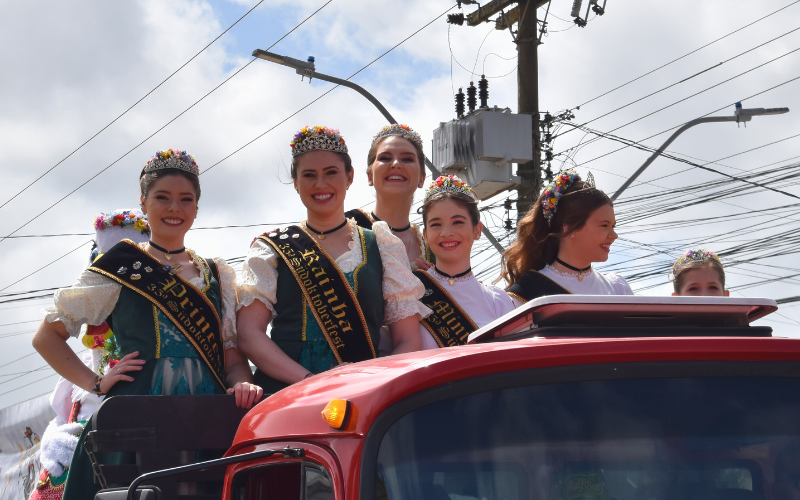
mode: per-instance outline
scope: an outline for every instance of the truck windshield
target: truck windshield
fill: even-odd
[[[377,456],[375,497],[380,500],[752,500],[800,500],[800,379],[791,377],[723,377],[719,378],[662,378],[590,381],[508,388],[447,399],[412,410],[391,425],[381,441]]]

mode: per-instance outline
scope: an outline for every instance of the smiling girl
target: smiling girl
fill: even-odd
[[[622,277],[614,273],[600,273],[593,268],[592,263],[607,261],[611,246],[618,237],[614,229],[616,221],[612,202],[605,193],[597,189],[591,176],[586,182],[573,170],[567,170],[557,175],[553,183],[547,186],[533,208],[519,222],[516,241],[507,249],[502,258],[503,271],[501,275],[510,285],[507,291],[518,305],[541,296],[571,293],[594,295],[633,295],[632,289]]]
[[[368,153],[367,164],[367,174],[370,186],[375,187],[376,201],[374,210],[367,212],[357,209],[346,212],[347,218],[354,218],[360,226],[370,229],[374,222],[385,221],[393,234],[403,242],[412,270],[421,267],[427,268],[431,259],[431,253],[426,248],[425,241],[420,228],[410,222],[410,214],[415,192],[423,187],[425,176],[424,154],[421,136],[407,125],[392,124],[384,127],[373,139]]]
[[[240,308],[237,320],[241,349],[257,367],[255,378],[270,393],[343,363],[363,361],[377,357],[381,325],[388,325],[396,354],[421,349],[418,322],[431,311],[418,302],[425,290],[411,272],[404,244],[394,236],[385,222],[376,222],[370,230],[359,227],[352,219],[346,219],[343,208],[346,194],[354,175],[346,144],[338,131],[325,127],[305,127],[295,135],[291,145],[293,158],[291,172],[294,186],[307,210],[307,221],[262,235],[253,242],[244,265],[239,288]],[[272,326],[270,337],[265,334],[270,322]]]
[[[480,238],[482,228],[478,208],[478,200],[467,185],[455,175],[437,177],[426,192],[422,210],[425,238],[436,258],[436,264],[425,270],[418,270],[413,273],[422,281],[426,289],[422,302],[432,309],[433,314],[420,322],[424,349],[462,345],[466,343],[469,334],[514,309],[514,304],[507,294],[499,288],[479,282],[471,271],[470,254],[474,242]]]
[[[150,241],[139,244],[124,239],[92,263],[72,287],[59,290],[54,294],[54,303],[33,337],[33,346],[60,375],[80,389],[98,395],[181,395],[234,394],[237,406],[248,408],[261,397],[262,389],[252,384],[252,375],[246,360],[236,348],[235,310],[236,302],[236,273],[223,259],[205,259],[184,246],[184,238],[196,218],[200,194],[199,169],[194,159],[183,150],[157,151],[140,173],[141,206],[150,226]],[[97,326],[106,321],[114,333],[120,356],[119,362],[103,376],[97,374],[80,360],[67,343],[69,337],[77,337],[83,324]],[[92,498],[99,487],[93,484],[92,466],[81,444],[93,425],[87,421],[71,463],[64,491],[64,500]]]

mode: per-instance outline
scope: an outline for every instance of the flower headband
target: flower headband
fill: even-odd
[[[157,151],[151,159],[146,164],[143,170],[143,174],[163,169],[177,169],[185,171],[199,177],[199,167],[194,158],[185,151],[170,149],[166,151]]]
[[[699,249],[692,249],[688,251],[675,262],[675,267],[678,268],[692,261],[698,261],[702,262],[708,259],[716,260],[721,265],[722,265],[721,261],[716,253],[708,249],[703,248]]]
[[[554,180],[544,189],[542,202],[543,214],[549,226],[556,211],[558,202],[564,194],[566,190],[576,182],[582,180],[579,174],[572,169],[562,171],[562,172],[555,176]],[[590,172],[584,182],[587,188],[595,188],[594,178]]]
[[[295,134],[290,145],[292,149],[292,156],[295,157],[307,152],[317,150],[324,150],[348,154],[348,149],[343,138],[340,134],[338,129],[332,129],[328,127],[320,126],[306,126]]]
[[[465,195],[478,202],[478,198],[468,185],[458,177],[452,174],[447,176],[439,176],[436,180],[431,183],[425,193],[424,200],[425,202],[432,196],[442,192],[451,192]]]
[[[149,223],[145,217],[141,212],[128,210],[116,210],[109,213],[97,217],[94,222],[95,229],[99,231],[107,228],[132,226],[136,230],[144,234],[149,233],[150,229]]]
[[[384,137],[395,136],[401,137],[410,141],[419,147],[420,149],[423,148],[422,139],[419,134],[407,125],[401,124],[393,124],[389,126],[384,126],[379,133],[374,136],[371,144],[374,144]]]

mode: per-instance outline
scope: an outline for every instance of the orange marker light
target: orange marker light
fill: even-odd
[[[349,415],[350,405],[350,401],[341,399],[332,399],[326,406],[322,412],[322,415],[327,424],[336,429],[341,429],[345,424]]]

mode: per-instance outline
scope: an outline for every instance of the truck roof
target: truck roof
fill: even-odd
[[[375,418],[387,408],[402,399],[434,386],[472,377],[525,369],[606,363],[689,361],[800,361],[800,339],[764,337],[670,337],[666,338],[535,338],[506,342],[467,345],[398,355],[338,367],[293,385],[267,398],[248,413],[242,421],[228,455],[258,443],[312,436],[322,441],[346,435],[364,436]],[[333,399],[345,399],[351,402],[351,416],[342,430],[332,429],[322,418],[321,411]]]

